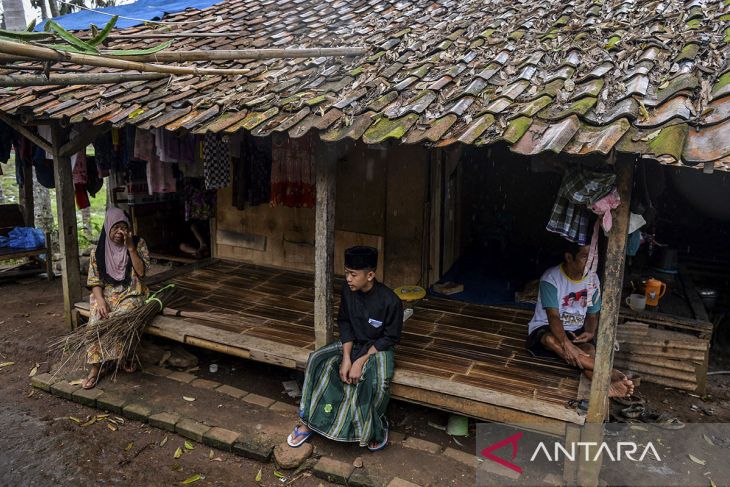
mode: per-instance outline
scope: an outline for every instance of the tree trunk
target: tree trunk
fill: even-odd
[[[48,0],[52,17],[58,17],[60,14],[58,5],[55,0]]]
[[[33,186],[35,213],[36,226],[46,232],[52,232],[54,227],[54,221],[49,190],[40,184],[34,176],[33,181]]]

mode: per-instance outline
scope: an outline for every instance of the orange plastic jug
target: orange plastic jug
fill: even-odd
[[[652,278],[646,281],[646,306],[657,306],[661,297],[663,297],[666,291],[666,284],[656,279]]]

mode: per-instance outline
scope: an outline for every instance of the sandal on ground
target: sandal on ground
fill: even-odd
[[[298,424],[287,438],[287,443],[290,447],[295,448],[299,447],[308,440],[312,433],[312,431],[304,432],[300,432],[300,427]]]
[[[613,397],[611,398],[614,402],[623,406],[627,407],[635,405],[645,405],[645,401],[643,397],[639,394],[635,394],[625,397]]]
[[[670,430],[678,430],[684,428],[685,424],[677,418],[666,413],[661,413],[654,411],[646,411],[640,415],[638,419],[645,423],[655,424],[659,428]]]
[[[374,446],[368,445],[367,447],[370,452],[375,452],[380,451],[387,447],[388,443],[388,429],[385,430],[385,435],[383,441],[379,443]]]
[[[86,390],[89,390],[94,388],[97,384],[102,374],[102,369],[100,368],[96,375],[92,377],[90,375],[85,378],[82,384],[82,388]]]
[[[137,371],[137,366],[134,360],[130,361],[125,361],[122,366],[122,370],[126,373],[133,373]]]
[[[621,410],[621,414],[624,418],[631,419],[637,419],[641,417],[641,416],[645,414],[645,407],[641,404],[633,404]]]

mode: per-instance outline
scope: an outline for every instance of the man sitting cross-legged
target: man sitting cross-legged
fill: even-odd
[[[563,263],[546,271],[541,278],[535,314],[529,324],[529,334],[526,345],[529,351],[536,356],[551,356],[557,355],[571,365],[581,369],[587,378],[592,378],[594,366],[595,349],[593,342],[598,323],[598,313],[601,307],[600,286],[596,275],[583,276],[590,247],[572,244],[565,250]],[[634,384],[624,373],[614,369],[611,374],[609,397],[631,396],[634,390]]]
[[[378,256],[376,248],[360,246],[347,249],[345,253],[345,266],[346,282],[343,287],[338,318],[340,339],[311,353],[307,364],[299,412],[301,424],[296,426],[286,441],[292,447],[301,446],[313,432],[337,441],[354,442],[373,451],[381,450],[388,444],[388,425],[385,415],[389,399],[389,385],[394,369],[394,346],[399,342],[403,323],[403,313],[401,301],[393,291],[375,279]]]

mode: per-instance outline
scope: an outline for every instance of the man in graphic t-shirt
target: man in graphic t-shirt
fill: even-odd
[[[601,308],[600,284],[595,274],[583,275],[590,247],[572,244],[565,250],[563,263],[547,270],[541,278],[535,314],[530,322],[526,347],[535,356],[553,356],[557,355],[571,365],[581,369],[587,378],[591,379],[593,373],[595,352],[593,341],[598,325],[598,314]],[[611,375],[611,383],[608,396],[615,397],[632,395],[634,388],[633,383],[622,373],[614,369]]]

